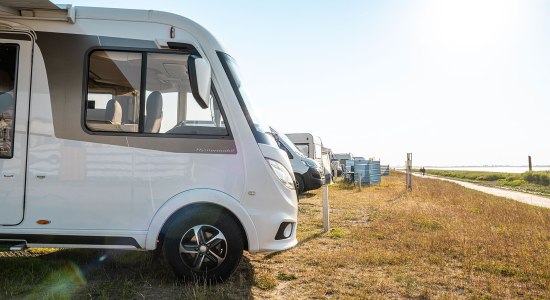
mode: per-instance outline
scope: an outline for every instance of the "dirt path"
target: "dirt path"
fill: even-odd
[[[441,180],[455,183],[465,187],[471,189],[477,190],[485,193],[502,197],[525,203],[546,208],[550,208],[550,199],[543,197],[526,193],[519,192],[506,190],[478,185],[473,183],[455,180],[427,175],[423,176],[419,174],[413,174],[414,175],[420,177]]]

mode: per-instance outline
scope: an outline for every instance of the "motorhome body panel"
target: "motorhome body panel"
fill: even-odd
[[[110,9],[77,8],[75,24],[37,20],[21,19],[14,20],[34,30],[38,37],[34,54],[32,92],[30,107],[30,127],[24,221],[17,226],[0,228],[0,234],[23,235],[48,235],[52,237],[50,244],[41,239],[29,243],[34,246],[61,245],[69,247],[97,247],[94,237],[130,237],[142,248],[154,249],[156,240],[154,224],[163,224],[167,214],[159,214],[162,208],[171,207],[179,209],[192,202],[201,203],[205,199],[191,198],[182,202],[180,196],[197,189],[227,195],[218,204],[229,209],[240,219],[247,234],[250,251],[285,249],[296,244],[295,231],[289,239],[274,241],[278,226],[284,221],[297,222],[297,205],[294,191],[283,188],[264,158],[269,157],[290,166],[284,155],[257,144],[216,53],[224,50],[207,31],[187,19],[166,13]],[[229,132],[228,136],[206,137],[179,137],[175,138],[130,134],[99,134],[87,131],[84,121],[87,63],[91,49],[112,49],[128,51],[174,51],[165,48],[172,26],[175,30],[178,42],[192,44],[201,55],[209,60],[213,71],[212,82],[221,104]],[[63,243],[66,236],[93,237],[84,244]],[[119,247],[106,243],[103,247]],[[48,221],[38,225],[37,221]]]
[[[0,225],[16,225],[23,220],[26,173],[26,162],[29,102],[31,68],[32,42],[28,36],[4,34],[0,36],[1,58],[2,70],[0,74],[1,85],[0,96],[0,205]]]
[[[44,77],[36,77],[35,85],[47,85],[36,89],[37,95],[41,91],[50,96],[48,101],[39,101],[33,97],[30,116],[32,125],[29,140],[29,153],[27,193],[27,217],[20,227],[36,227],[36,220],[46,219],[51,221],[47,228],[67,228],[87,230],[147,230],[154,214],[168,199],[183,191],[196,188],[206,188],[226,191],[237,200],[242,191],[243,177],[228,176],[228,170],[243,172],[242,157],[236,153],[234,140],[129,136],[86,133],[82,126],[84,67],[87,53],[101,38],[75,35],[48,33],[38,33],[39,40],[35,63],[37,69],[43,64]],[[67,211],[77,211],[86,209],[88,217],[84,218],[79,214],[67,214]],[[57,52],[64,48],[69,54],[60,57]],[[202,154],[198,149],[210,149],[210,153]],[[43,116],[44,111],[51,111],[52,116]],[[229,151],[218,153],[214,151],[220,148]],[[44,133],[43,126],[52,128]],[[54,44],[56,40],[62,41],[59,45]],[[63,69],[66,64],[74,67]]]
[[[38,32],[38,39],[37,43],[43,55],[47,71],[50,91],[55,135],[57,138],[146,149],[182,153],[199,153],[208,148],[210,152],[223,151],[222,153],[236,153],[235,144],[231,137],[214,139],[196,138],[188,137],[184,139],[178,138],[165,138],[161,143],[154,139],[137,135],[131,136],[124,135],[92,134],[83,130],[83,113],[85,103],[83,99],[84,95],[83,87],[86,73],[86,64],[90,50],[101,46],[101,49],[121,49],[120,45],[125,45],[124,49],[131,49],[128,51],[158,51],[156,44],[151,41],[93,36],[42,32]],[[67,55],[59,56],[60,49],[67,51]]]

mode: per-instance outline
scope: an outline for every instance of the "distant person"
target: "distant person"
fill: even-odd
[[[423,166],[420,170],[420,171],[423,177],[424,175],[425,177],[425,173],[426,171],[424,167]]]

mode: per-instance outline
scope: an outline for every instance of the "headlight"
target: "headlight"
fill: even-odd
[[[274,173],[285,186],[290,189],[293,190],[295,189],[294,182],[292,177],[288,170],[280,163],[274,160],[265,158],[266,159]]]
[[[314,168],[318,168],[317,164],[313,161],[311,161],[301,160],[301,161],[305,166]]]

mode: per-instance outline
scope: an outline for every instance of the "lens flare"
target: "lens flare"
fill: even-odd
[[[69,298],[86,285],[87,281],[79,267],[70,261],[69,263],[57,271],[53,272],[49,275],[48,275],[44,281],[33,289],[29,296],[33,299],[53,297],[54,298]]]

